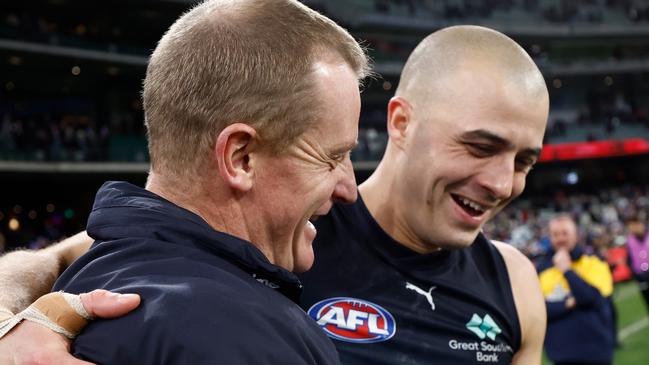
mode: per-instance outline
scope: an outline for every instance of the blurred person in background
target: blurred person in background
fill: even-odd
[[[629,256],[630,266],[634,277],[638,283],[639,288],[642,294],[649,311],[649,233],[647,230],[646,215],[639,214],[629,220],[627,224],[628,235],[627,238],[627,245]]]
[[[545,341],[545,348],[548,358],[557,365],[581,364],[588,365],[604,365],[612,363],[615,340],[613,333],[614,323],[610,296],[613,292],[613,283],[611,273],[607,263],[595,255],[586,254],[578,241],[578,228],[573,218],[568,214],[560,214],[550,220],[548,224],[550,241],[552,248],[539,263],[538,269],[541,286],[546,302],[548,318],[548,326]]]

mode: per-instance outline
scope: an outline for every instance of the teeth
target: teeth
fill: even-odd
[[[485,208],[474,202],[465,198],[461,197],[460,200],[466,205],[480,212],[484,212],[485,210]]]

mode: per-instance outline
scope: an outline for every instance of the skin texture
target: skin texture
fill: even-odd
[[[451,27],[428,37],[414,52],[407,64],[396,95],[388,105],[388,146],[383,159],[374,174],[358,188],[370,212],[388,234],[415,252],[428,253],[443,249],[465,248],[472,243],[486,221],[502,209],[523,191],[527,174],[536,160],[540,151],[548,113],[548,96],[544,80],[530,58],[511,40],[496,32],[478,27]],[[203,216],[212,225],[261,243],[279,239],[277,250],[267,250],[267,243],[259,248],[280,265],[300,271],[312,263],[311,236],[306,220],[312,215],[324,214],[334,201],[353,201],[356,193],[351,184],[353,177],[346,148],[342,148],[344,155],[334,154],[334,139],[327,139],[326,130],[313,129],[312,134],[305,134],[284,159],[272,159],[254,148],[255,133],[235,125],[215,148],[215,163],[219,166],[218,175],[208,177],[224,181],[235,194],[219,199],[255,199],[255,203],[291,202],[285,211],[258,211],[257,218],[273,219],[272,214],[282,214],[289,225],[275,224],[272,228],[281,233],[277,238],[244,219],[237,226],[224,224],[245,216],[243,208],[233,204],[228,216],[209,214],[211,207],[202,205],[207,193],[184,193],[182,206]],[[512,247],[496,243],[507,265],[522,332],[521,348],[515,355],[513,365],[540,364],[543,339],[546,323],[544,303],[535,270],[527,259]],[[329,109],[331,113],[344,113],[338,120],[346,121],[356,107],[343,106],[344,95],[352,95],[351,88],[334,91],[324,106],[336,106],[342,110]],[[355,141],[355,132],[343,127],[336,141],[344,147]],[[278,190],[273,195],[263,196],[252,194],[255,184]],[[294,189],[300,189],[309,173],[320,177],[297,195]],[[158,177],[151,176],[149,188],[164,196],[169,193],[159,188]],[[462,205],[461,198],[480,206],[481,213],[471,212]],[[280,175],[270,176],[255,168],[258,164],[280,171]],[[296,196],[307,196],[304,201],[294,202]],[[322,75],[322,85],[329,85],[326,75]]]
[[[253,186],[242,200],[242,219],[248,220],[247,238],[261,249],[270,261],[290,271],[301,272],[308,270],[312,265],[314,260],[312,244],[316,234],[315,227],[309,222],[309,218],[327,214],[334,202],[351,203],[357,199],[357,188],[349,153],[356,144],[358,133],[358,120],[360,112],[360,97],[355,74],[344,64],[317,63],[314,69],[317,91],[321,97],[322,118],[280,156],[261,152],[249,162],[257,164],[256,171],[251,179]]]

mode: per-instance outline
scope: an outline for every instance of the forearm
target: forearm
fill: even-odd
[[[58,258],[52,255],[48,255],[41,251],[15,251],[0,257],[0,310],[7,310],[15,314],[25,308],[39,297],[49,291],[62,269]]]
[[[575,299],[578,305],[592,305],[597,302],[598,299],[602,298],[602,297],[598,290],[594,287],[590,285],[586,282],[573,271],[569,270],[564,273],[564,275],[570,287],[571,292]]]
[[[37,251],[17,251],[6,254],[0,258],[0,310],[7,310],[16,313],[22,310],[41,296],[49,292],[53,284],[60,274],[78,257],[87,251],[92,241],[84,232],[45,249]]]

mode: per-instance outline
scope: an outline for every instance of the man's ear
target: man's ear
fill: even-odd
[[[407,100],[401,97],[396,96],[391,98],[388,105],[388,113],[387,130],[390,142],[397,147],[401,149],[405,146],[406,140],[406,133],[412,118],[412,107]]]
[[[214,150],[220,176],[227,185],[233,189],[243,192],[250,190],[253,184],[253,171],[252,167],[251,156],[257,135],[255,129],[248,125],[241,123],[234,123],[223,129],[217,138]]]

